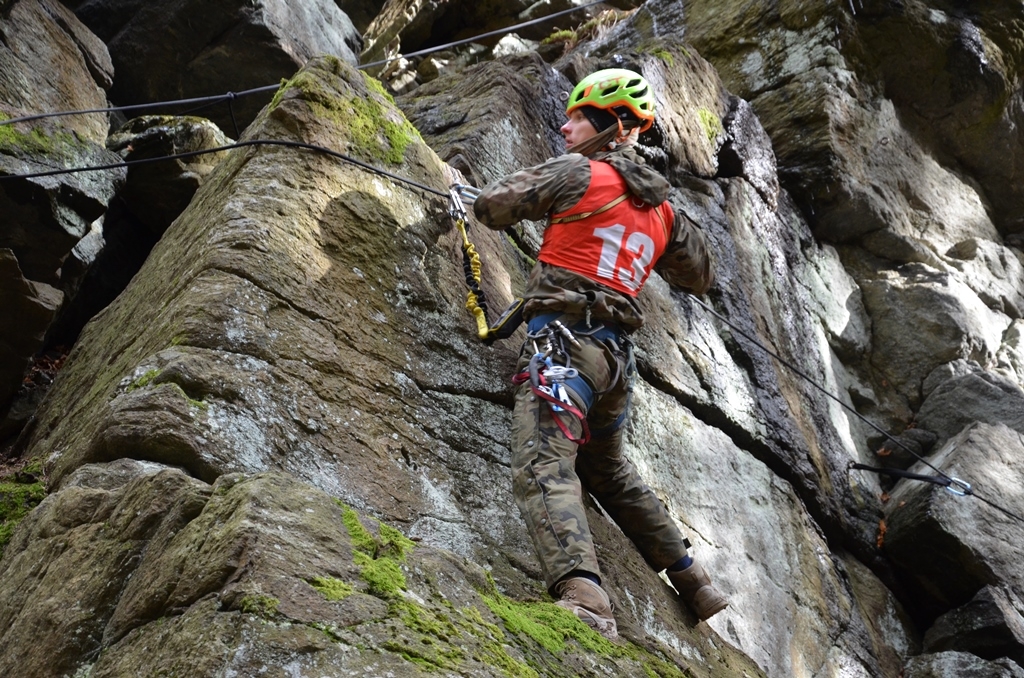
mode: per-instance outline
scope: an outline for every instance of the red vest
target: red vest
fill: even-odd
[[[539,258],[543,262],[561,267],[633,297],[637,295],[667,244],[674,219],[673,211],[667,201],[655,207],[645,204],[633,196],[619,173],[607,163],[590,160],[592,178],[585,194],[577,204],[565,212],[554,214],[544,236]]]

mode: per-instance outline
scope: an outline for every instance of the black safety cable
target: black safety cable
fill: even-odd
[[[201,97],[115,107],[55,112],[36,114],[15,118],[0,120],[1,126],[53,117],[138,110],[140,109],[199,103],[217,103],[223,101],[230,101],[238,97],[264,92],[274,91],[280,88],[280,83],[237,92],[230,92],[223,94]]]
[[[978,494],[970,484],[948,475],[851,407],[807,375],[791,362],[786,360],[717,312],[711,307],[693,295],[688,293],[689,298],[761,350],[769,355],[802,379],[890,441],[936,472],[938,476],[928,476],[895,469],[878,468],[851,462],[848,468],[886,474],[895,477],[912,479],[928,482],[945,487],[952,493],[961,496],[970,495],[1024,524],[1024,518]]]
[[[173,159],[192,157],[245,147],[258,146],[278,146],[298,148],[321,152],[381,175],[436,195],[447,198],[450,194],[387,171],[347,155],[322,146],[293,141],[266,139],[254,139],[217,147],[162,156],[132,160],[98,166],[79,167],[12,175],[0,175],[0,181],[15,179],[24,179],[53,176],[83,172],[109,170],[129,167],[135,165],[150,163]]]
[[[377,61],[361,65],[361,69],[374,67],[386,64],[399,59],[420,56],[457,46],[477,41],[481,39],[497,35],[510,33],[521,28],[545,22],[557,17],[585,9],[607,2],[607,0],[598,0],[589,4],[562,11],[536,19],[479,35],[469,38],[422,50]]]
[[[0,120],[1,126],[53,117],[129,111],[151,108],[190,104],[204,104],[189,112],[205,108],[209,105],[224,101],[228,102],[230,114],[238,137],[237,124],[234,119],[234,111],[230,109],[232,101],[236,98],[264,92],[274,91],[280,88],[281,84],[274,84],[241,91],[209,96],[124,106],[36,114],[15,118]],[[560,16],[590,8],[607,0],[598,0],[586,5],[565,10],[537,19],[525,22],[465,39],[370,63],[357,66],[360,70],[385,64],[403,58],[419,56],[443,50],[496,35],[510,33],[521,28],[541,23]]]

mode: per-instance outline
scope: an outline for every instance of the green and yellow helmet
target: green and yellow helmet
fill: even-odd
[[[645,131],[653,125],[655,102],[652,91],[646,79],[638,73],[625,69],[608,69],[598,71],[586,77],[578,83],[569,96],[566,110],[567,114],[583,106],[590,106],[607,111],[621,121],[624,112],[620,107],[624,107],[640,122],[640,133]]]

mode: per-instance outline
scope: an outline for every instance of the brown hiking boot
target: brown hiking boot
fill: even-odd
[[[598,585],[583,577],[573,577],[558,582],[555,586],[555,592],[560,598],[555,604],[572,612],[585,623],[610,641],[618,638],[616,622],[613,615],[613,607],[606,592]]]
[[[729,604],[725,596],[713,587],[710,578],[699,564],[694,563],[685,569],[677,572],[668,571],[667,576],[678,592],[682,600],[695,612],[701,621],[706,620],[715,614],[725,609]]]

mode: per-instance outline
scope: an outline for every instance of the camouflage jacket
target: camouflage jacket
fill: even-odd
[[[588,158],[577,153],[567,153],[539,165],[516,172],[486,186],[474,203],[474,211],[478,219],[492,229],[501,230],[524,219],[539,220],[570,209],[582,199],[590,183],[591,173]],[[642,326],[644,318],[636,299],[597,282],[553,265],[538,262],[531,273],[524,296],[526,317],[557,310],[572,315],[584,315],[588,308],[593,319],[613,322],[630,331]],[[669,283],[696,294],[704,294],[713,282],[713,261],[704,236],[696,224],[676,210],[671,238],[663,255],[655,264],[655,269]],[[632,193],[647,204],[658,205],[667,199],[671,186],[661,175],[647,167],[631,147],[625,146],[612,151],[594,153],[591,159],[609,163],[620,173]]]

